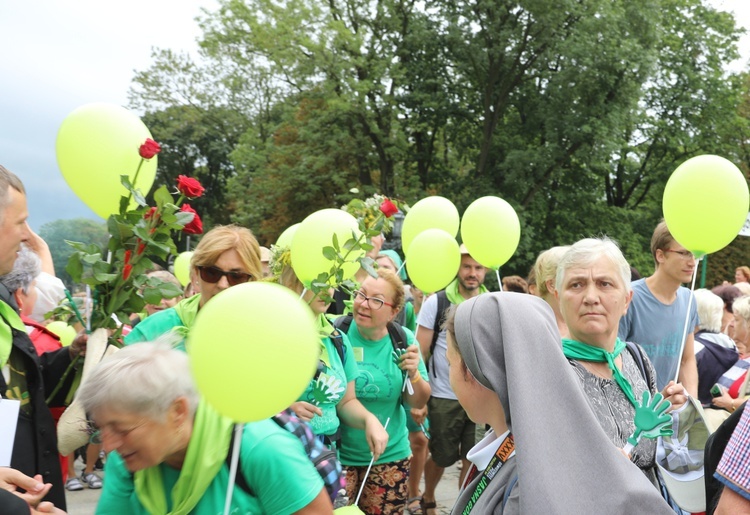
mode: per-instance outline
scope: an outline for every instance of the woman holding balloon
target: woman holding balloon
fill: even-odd
[[[363,406],[356,396],[354,384],[359,372],[353,352],[347,336],[336,331],[325,316],[329,302],[316,296],[313,292],[305,289],[290,265],[285,264],[279,278],[280,283],[298,294],[304,293],[303,299],[310,307],[317,318],[321,335],[321,354],[317,372],[300,397],[291,407],[299,418],[309,423],[315,434],[319,436],[325,444],[332,448],[337,447],[340,439],[342,423],[350,427],[364,431],[366,441],[373,456],[379,457],[385,449],[388,442],[388,434],[379,420]]]
[[[423,408],[431,394],[426,370],[412,333],[404,328],[406,349],[396,349],[388,327],[404,304],[403,284],[396,274],[387,269],[377,269],[378,278],[368,276],[354,294],[352,322],[347,331],[359,369],[359,374],[355,386],[357,397],[366,408],[383,422],[389,434],[388,446],[380,456],[371,454],[366,437],[362,430],[343,426],[340,453],[341,462],[347,466],[347,496],[354,501],[363,486],[363,492],[358,505],[365,513],[391,514],[404,512],[407,496],[407,482],[409,474],[410,448],[402,403],[410,407]]]

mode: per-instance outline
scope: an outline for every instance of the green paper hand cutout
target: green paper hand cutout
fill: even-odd
[[[637,445],[641,437],[656,438],[659,436],[668,436],[672,434],[671,423],[671,416],[665,412],[671,407],[671,403],[663,398],[662,393],[657,393],[652,399],[650,392],[645,391],[642,397],[642,401],[640,405],[636,407],[634,421],[636,428],[634,432],[628,439],[628,443],[634,447]]]
[[[313,403],[318,406],[322,403],[335,403],[341,396],[340,394],[345,391],[345,388],[341,386],[341,381],[333,376],[329,376],[325,374],[321,374],[313,383],[312,389]]]
[[[392,358],[394,363],[398,366],[400,365],[401,361],[401,356],[406,353],[406,349],[396,349],[392,351]]]

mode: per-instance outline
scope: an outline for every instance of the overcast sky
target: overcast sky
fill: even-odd
[[[74,195],[60,174],[55,158],[55,140],[58,128],[66,116],[77,107],[92,102],[108,102],[127,105],[127,92],[135,71],[149,67],[151,47],[196,52],[196,38],[200,35],[195,19],[201,7],[214,8],[215,0],[129,0],[125,2],[109,2],[98,0],[79,0],[64,2],[57,0],[0,0],[0,110],[0,163],[21,177],[27,189],[31,226],[35,230],[48,221],[81,217],[101,220]],[[719,8],[736,12],[740,26],[750,27],[750,0],[713,0]],[[746,56],[750,55],[750,37],[745,36],[740,46]],[[744,67],[744,62],[734,66]]]

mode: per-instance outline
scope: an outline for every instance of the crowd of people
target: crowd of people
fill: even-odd
[[[229,488],[231,513],[332,513],[335,507],[355,504],[365,514],[437,514],[437,492],[445,469],[460,462],[459,494],[451,513],[682,513],[681,493],[671,491],[670,455],[686,457],[687,474],[701,470],[707,434],[695,436],[696,420],[705,420],[705,430],[728,434],[716,470],[706,480],[717,481],[706,500],[708,513],[740,513],[750,505],[750,414],[744,412],[750,366],[750,291],[750,268],[738,266],[733,283],[693,292],[686,288],[697,268],[694,255],[673,239],[664,221],[657,226],[650,245],[656,271],[638,279],[616,242],[606,237],[588,238],[541,252],[528,278],[505,276],[501,292],[488,292],[484,284],[487,271],[463,245],[457,277],[443,290],[427,296],[408,282],[401,255],[381,248],[383,237],[373,237],[368,255],[377,264],[374,274],[359,269],[354,291],[310,292],[296,276],[287,248],[262,249],[249,229],[224,225],[206,232],[193,252],[185,295],[133,313],[120,350],[103,359],[80,384],[65,373],[72,360],[86,352],[88,337],[83,330],[64,348],[43,317],[65,295],[44,242],[28,228],[24,184],[12,173],[0,166],[0,397],[19,403],[10,462],[0,469],[0,503],[5,513],[65,513],[65,489],[102,488],[97,514],[217,513],[224,509]],[[316,317],[320,336],[320,359],[314,377],[283,415],[296,424],[306,424],[314,442],[306,442],[273,418],[237,426],[204,400],[193,381],[185,346],[198,311],[217,294],[236,285],[261,280],[276,282],[300,295]],[[76,395],[91,424],[86,467],[79,478],[71,465],[76,456],[58,457],[55,422]],[[646,431],[637,423],[645,399],[668,400],[668,424]],[[308,443],[329,452],[325,467],[311,461]],[[94,469],[101,448],[106,453],[104,485]],[[177,281],[166,271],[153,271],[162,281]],[[238,345],[252,342],[252,335],[238,335]],[[683,433],[686,413],[693,413],[688,431]]]

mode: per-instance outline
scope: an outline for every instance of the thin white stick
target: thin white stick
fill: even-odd
[[[501,278],[499,271],[499,268],[495,270],[496,272],[497,279],[498,283],[499,291],[503,291],[503,288]]]
[[[87,334],[91,332],[91,321],[93,309],[93,302],[91,296],[91,290],[89,285],[87,283],[86,288],[86,295],[84,311],[85,313]]]
[[[239,423],[234,426],[234,442],[233,446],[230,466],[228,486],[226,500],[225,502],[224,515],[229,515],[231,506],[231,502],[233,493],[238,465],[240,447],[241,443],[242,432],[244,425]]]
[[[406,262],[406,258],[405,258],[401,265],[398,269],[396,273],[396,275],[400,275],[401,272],[405,266]]]
[[[678,355],[678,360],[677,369],[675,374],[674,381],[677,382],[679,376],[682,359],[682,355],[686,344],[687,335],[693,332],[688,326],[691,310],[694,290],[700,262],[702,257],[697,260],[692,279],[689,300],[683,331],[680,352]]]
[[[368,467],[358,494],[354,503],[355,506],[358,505],[360,498],[367,480],[371,468],[375,460],[374,454]],[[390,417],[389,416],[384,425],[384,429],[386,429],[390,421]]]
[[[299,298],[302,299],[303,299],[305,294],[306,294],[308,290],[305,286],[302,291]]]

